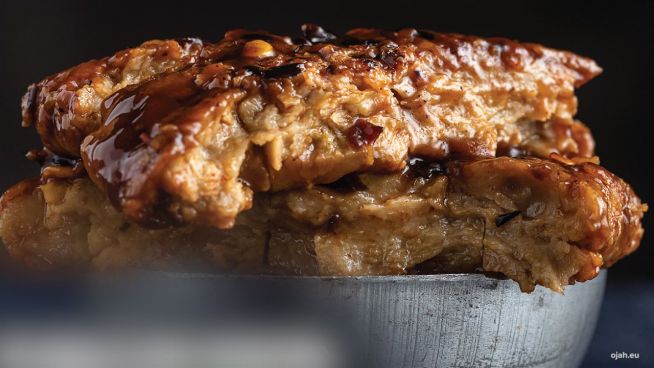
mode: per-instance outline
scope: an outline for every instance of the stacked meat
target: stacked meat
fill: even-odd
[[[643,233],[640,222],[646,208],[626,183],[597,164],[591,132],[575,118],[577,103],[574,91],[602,71],[591,59],[533,44],[408,29],[391,32],[358,28],[338,37],[315,25],[304,25],[302,38],[293,39],[264,32],[230,31],[216,44],[193,39],[151,41],[103,59],[89,61],[30,86],[23,99],[23,125],[35,127],[45,148],[27,156],[42,163],[41,177],[16,184],[4,194],[1,204],[0,235],[12,257],[37,268],[191,267],[208,266],[224,272],[266,273],[308,275],[386,275],[453,272],[497,272],[516,280],[526,292],[538,284],[560,291],[566,284],[587,280],[637,248]]]

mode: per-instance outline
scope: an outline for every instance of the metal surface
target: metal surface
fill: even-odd
[[[369,357],[373,367],[576,367],[581,363],[593,333],[598,316],[606,280],[605,270],[594,280],[566,288],[564,296],[539,286],[532,294],[522,293],[514,281],[489,279],[481,275],[447,275],[386,278],[336,279],[327,288],[327,295],[356,305],[362,329],[369,331],[370,338],[366,350],[373,353]]]
[[[530,294],[521,292],[516,282],[507,279],[501,280],[475,274],[372,277],[275,277],[268,279],[274,284],[266,287],[267,295],[259,295],[259,301],[241,299],[235,293],[224,290],[217,295],[229,294],[234,305],[256,304],[269,305],[271,301],[283,302],[296,315],[321,315],[322,321],[333,321],[333,326],[347,333],[368,366],[378,368],[431,367],[576,367],[580,365],[593,334],[598,317],[606,281],[606,270],[593,280],[566,287],[564,296],[539,286]],[[214,289],[223,276],[201,275],[189,275],[187,280],[204,281]],[[279,290],[287,290],[294,287],[295,293],[281,295]],[[328,317],[325,311],[335,312]]]
[[[65,326],[80,325],[108,326],[122,335],[138,340],[147,339],[147,326],[168,329],[166,335],[178,333],[180,326],[194,326],[194,336],[230,337],[233,331],[249,330],[256,336],[274,336],[291,335],[290,347],[297,346],[298,336],[321,334],[316,341],[337,341],[348,367],[401,368],[420,367],[576,367],[582,361],[595,327],[606,281],[606,270],[593,280],[567,287],[564,296],[540,287],[530,294],[522,293],[514,281],[489,278],[482,275],[451,275],[364,277],[251,277],[151,272],[138,272],[132,275],[121,274],[114,277],[102,274],[58,282],[48,288],[27,286],[18,277],[2,283],[1,323],[32,320],[34,316],[52,315],[51,319]],[[335,365],[312,364],[312,368]],[[102,327],[94,329],[95,333],[109,329]]]

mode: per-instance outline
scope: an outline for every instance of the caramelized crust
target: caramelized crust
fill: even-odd
[[[238,213],[251,206],[253,191],[279,190],[331,182],[351,172],[390,172],[400,170],[410,154],[437,159],[494,157],[499,153],[516,152],[547,157],[552,151],[567,156],[591,157],[594,146],[588,129],[572,119],[577,107],[573,90],[601,72],[593,60],[532,44],[406,29],[394,32],[358,28],[339,38],[314,25],[303,26],[305,38],[296,40],[263,32],[232,31],[214,45],[196,41],[152,41],[101,60],[92,61],[49,78],[30,88],[23,101],[24,125],[35,124],[46,148],[57,154],[82,159],[91,178],[130,219],[152,227],[185,222],[228,228]]]
[[[608,267],[637,248],[643,235],[643,229],[640,222],[647,208],[634,193],[629,185],[602,167],[589,162],[573,165],[534,159],[513,160],[506,158],[492,160],[482,160],[456,169],[453,186],[476,198],[489,201],[503,207],[510,214],[517,214],[515,218],[502,226],[487,227],[484,240],[484,270],[502,272],[510,277],[535,279],[537,283],[543,283],[538,278],[546,262],[539,264],[529,263],[533,252],[540,253],[543,247],[548,248],[548,262],[563,263],[578,252],[586,258],[585,267],[579,269],[573,278],[582,281],[594,278],[598,272],[592,265]],[[526,243],[518,250],[505,245],[521,239]],[[505,257],[513,258],[517,261],[508,269],[504,262]]]
[[[495,271],[516,280],[526,292],[540,284],[558,292],[567,284],[589,279],[637,248],[644,232],[640,223],[646,208],[626,183],[598,165],[590,129],[575,119],[577,104],[574,90],[602,71],[592,60],[539,45],[407,29],[392,32],[358,28],[338,37],[315,25],[303,25],[303,37],[296,39],[257,31],[233,30],[215,44],[196,39],[154,40],[103,59],[89,61],[30,86],[22,101],[23,126],[34,125],[45,147],[27,156],[43,165],[40,179],[21,182],[6,192],[0,201],[0,236],[12,257],[38,269],[184,266],[201,264],[226,272],[269,273],[309,275],[387,275],[391,274]]]
[[[57,154],[68,157],[79,157],[80,146],[84,137],[96,130],[100,126],[102,101],[111,94],[125,87],[136,84],[165,72],[175,71],[209,57],[213,49],[211,44],[207,48],[199,39],[155,40],[146,42],[138,47],[120,51],[109,57],[89,61],[49,77],[38,83],[30,85],[22,100],[22,122],[24,127],[34,125],[45,147]]]
[[[599,166],[589,163],[572,165],[533,158],[519,159],[505,157],[471,162],[451,162],[447,166],[414,158],[402,173],[349,175],[334,183],[272,194],[258,194],[252,209],[241,214],[234,227],[228,230],[196,226],[148,230],[135,225],[112,207],[101,192],[87,179],[55,180],[43,185],[33,182],[18,185],[3,196],[0,235],[12,256],[36,267],[52,268],[89,266],[103,268],[130,265],[162,267],[192,261],[208,261],[220,270],[230,272],[337,275],[391,275],[411,273],[466,272],[486,271],[499,272],[517,281],[523,290],[530,291],[538,284],[559,291],[567,284],[594,278],[600,267],[610,265],[636,248],[643,233],[640,221],[646,209],[627,184]]]

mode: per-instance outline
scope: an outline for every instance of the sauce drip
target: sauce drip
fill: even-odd
[[[438,162],[429,160],[419,157],[413,157],[408,160],[408,163],[403,173],[406,176],[413,179],[419,179],[431,180],[434,176],[442,175],[446,173],[446,168]]]
[[[100,180],[114,204],[118,205],[122,197],[130,197],[131,193],[119,193],[124,182],[141,180],[154,170],[150,165],[149,156],[154,154],[158,149],[179,138],[179,129],[169,129],[161,132],[162,123],[174,119],[176,111],[192,105],[208,93],[194,83],[197,70],[192,68],[184,72],[173,73],[146,83],[136,88],[128,88],[121,90],[107,98],[102,105],[102,113],[103,119],[101,128],[86,139],[82,147],[82,152],[85,157],[85,164],[89,172],[95,174],[95,179]],[[189,124],[189,122],[176,122],[180,130],[182,124]]]
[[[391,32],[371,29],[355,29],[342,36],[337,36],[316,25],[308,24],[302,27],[303,38],[294,41],[288,37],[257,31],[236,30],[227,32],[224,39],[215,43],[205,43],[196,39],[182,39],[151,50],[158,65],[167,61],[180,63],[174,68],[161,70],[150,77],[123,88],[104,98],[99,111],[90,109],[88,130],[71,137],[53,128],[47,134],[57,135],[53,141],[66,142],[82,150],[71,155],[79,154],[89,175],[108,195],[111,201],[131,219],[143,222],[164,213],[176,212],[158,208],[176,205],[175,198],[170,198],[162,176],[172,160],[205,142],[199,134],[226,105],[230,107],[230,122],[239,120],[240,110],[229,104],[245,96],[259,96],[269,105],[288,88],[290,79],[293,86],[322,73],[343,73],[354,79],[371,72],[385,73],[390,79],[405,71],[413,52],[439,51],[434,55],[446,54],[443,68],[455,69],[467,67],[465,63],[473,58],[470,42],[482,43],[503,54],[496,60],[504,60],[507,68],[517,68],[540,52],[540,46],[501,40],[488,41],[466,36],[448,35],[405,29]],[[32,88],[25,97],[26,121],[32,120],[43,90],[54,88],[57,83],[69,83],[63,92],[74,102],[76,88],[82,85],[95,87],[94,78],[110,76],[118,86],[123,68],[134,56],[127,50],[113,56],[78,67],[67,81],[65,72],[56,79]],[[355,150],[370,150],[385,129],[362,117],[357,117],[345,131],[346,145]],[[442,143],[444,151],[454,159],[493,156],[484,144],[450,140]],[[416,158],[410,160],[406,175],[415,178],[429,179],[446,171],[439,163]],[[62,126],[81,122],[66,120],[77,116],[71,111],[58,112],[55,108],[50,115],[40,114]],[[327,186],[335,190],[354,191],[364,187],[346,178]],[[215,178],[227,188],[236,188],[236,184],[226,181],[239,179],[237,168],[227,176]],[[415,70],[410,78],[424,84],[429,78],[428,72]],[[337,49],[349,45],[344,59],[330,57]],[[247,127],[237,126],[234,131],[225,130],[225,135],[214,139],[230,138],[234,132],[241,133]],[[55,146],[62,152],[75,152],[65,145]],[[245,131],[243,139],[247,140],[251,131]],[[325,173],[326,180],[332,179],[331,173]],[[275,146],[271,143],[267,148],[274,152]]]

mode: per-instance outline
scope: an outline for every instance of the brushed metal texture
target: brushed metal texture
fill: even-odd
[[[532,294],[522,293],[514,281],[488,278],[482,275],[446,275],[374,278],[336,278],[325,285],[326,295],[331,299],[341,299],[356,307],[361,329],[369,331],[369,338],[365,348],[371,366],[393,368],[412,367],[576,367],[580,365],[593,334],[598,317],[606,279],[605,270],[596,279],[567,287],[563,296],[539,286]]]
[[[592,337],[599,314],[606,281],[606,270],[593,280],[566,287],[564,294],[559,294],[542,287],[529,294],[522,292],[513,280],[490,278],[480,274],[423,275],[412,276],[316,277],[245,277],[256,284],[257,299],[241,298],[244,287],[225,289],[215,292],[219,301],[229,299],[233,307],[228,310],[242,310],[253,303],[261,306],[282,305],[278,310],[288,310],[295,315],[318,316],[349,336],[349,342],[363,358],[367,366],[378,368],[443,367],[527,367],[531,368],[578,367],[583,359]],[[189,282],[199,287],[198,295],[205,295],[206,287],[217,291],[226,280],[245,280],[238,276],[170,274],[173,279]],[[259,283],[263,278],[272,285],[263,287]],[[281,291],[289,289],[296,290],[292,294]]]
[[[478,274],[342,277],[229,276],[216,274],[139,271],[132,275],[119,273],[114,276],[104,273],[52,284],[49,289],[31,287],[19,278],[9,279],[1,289],[5,299],[0,301],[1,321],[33,320],[34,316],[52,315],[67,326],[90,320],[102,327],[97,331],[116,330],[127,336],[137,336],[151,326],[167,328],[175,335],[190,325],[207,336],[230,337],[232,331],[249,330],[257,337],[267,332],[271,336],[291,335],[299,339],[306,331],[337,343],[334,348],[352,363],[338,366],[362,368],[459,367],[510,367],[514,368],[577,367],[582,361],[595,328],[606,282],[606,270],[593,280],[566,287],[564,296],[538,286],[530,295],[522,292],[513,280],[491,278]]]

